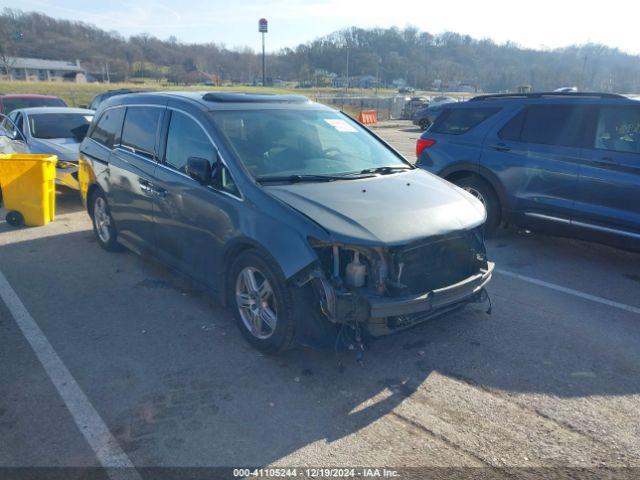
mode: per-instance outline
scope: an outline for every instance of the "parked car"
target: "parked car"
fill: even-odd
[[[416,90],[412,87],[405,86],[403,87],[399,87],[398,89],[398,93],[409,94],[416,92],[414,91]]]
[[[232,307],[240,329],[251,345],[268,352],[279,352],[294,344],[331,345],[367,334],[377,336],[397,331],[480,298],[494,268],[487,260],[481,230],[486,215],[480,202],[468,193],[412,165],[388,145],[346,115],[296,95],[257,95],[234,93],[168,92],[117,96],[102,103],[81,149],[81,162],[86,162],[90,183],[85,200],[99,246],[112,251],[122,245],[139,254],[150,254],[213,289],[220,301]]]
[[[424,131],[432,125],[436,118],[442,111],[445,105],[456,102],[458,101],[452,97],[444,96],[438,96],[431,99],[425,107],[417,110],[412,117],[412,123],[418,126]]]
[[[417,142],[417,166],[437,174],[472,193],[485,205],[488,217],[486,227],[490,230],[505,222],[536,228],[551,228],[554,232],[619,244],[637,243],[640,238],[640,102],[615,94],[554,92],[550,93],[490,95],[473,98],[469,102],[448,105],[430,129]]]
[[[0,95],[0,114],[9,115],[13,110],[33,107],[66,107],[66,103],[61,99],[55,96],[32,94],[6,94],[4,95]]]
[[[90,110],[97,110],[101,103],[106,100],[114,96],[127,94],[132,93],[141,92],[145,92],[148,90],[142,90],[120,89],[110,90],[96,95],[92,100],[89,106]]]
[[[428,101],[426,97],[418,96],[414,96],[410,97],[406,97],[404,106],[401,114],[401,118],[404,119],[411,120],[413,117],[416,111],[424,108],[428,105]]]
[[[56,183],[78,190],[78,169],[79,145],[85,136],[94,114],[93,110],[63,107],[40,107],[13,110],[8,116],[0,115],[0,153],[9,153],[55,154],[59,158],[56,167]]]

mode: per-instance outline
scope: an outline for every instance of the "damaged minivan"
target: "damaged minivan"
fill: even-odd
[[[99,244],[108,251],[125,247],[139,254],[151,255],[209,287],[223,304],[231,306],[241,332],[254,347],[273,354],[299,344],[318,346],[358,342],[369,336],[379,336],[398,331],[485,297],[484,288],[491,278],[493,265],[487,258],[481,229],[486,215],[482,204],[469,193],[408,163],[400,154],[350,117],[300,96],[209,92],[134,93],[111,98],[101,105],[80,150],[85,178],[81,190]]]

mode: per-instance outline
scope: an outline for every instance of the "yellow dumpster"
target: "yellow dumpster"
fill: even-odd
[[[7,155],[0,155],[0,187],[2,191],[4,206],[9,211],[6,217],[8,223],[15,226],[21,225],[36,226],[45,225],[54,219],[55,209],[55,182],[57,157],[53,155],[19,154],[11,154]]]

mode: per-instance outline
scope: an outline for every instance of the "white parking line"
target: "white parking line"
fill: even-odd
[[[537,285],[552,289],[557,291],[602,304],[623,310],[631,313],[640,314],[640,307],[631,306],[604,298],[579,291],[548,282],[526,276],[516,273],[500,269],[496,269],[497,273],[514,278]]]
[[[1,271],[0,272],[0,297],[5,304],[62,398],[77,426],[95,453],[100,464],[107,469],[107,473],[112,480],[140,480],[141,478],[128,457],[121,448],[102,419],[53,348]]]

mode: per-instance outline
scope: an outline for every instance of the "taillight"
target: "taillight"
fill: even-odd
[[[416,147],[416,157],[420,157],[420,156],[424,149],[428,148],[432,146],[436,143],[436,141],[432,139],[423,139],[421,138],[417,140]]]

